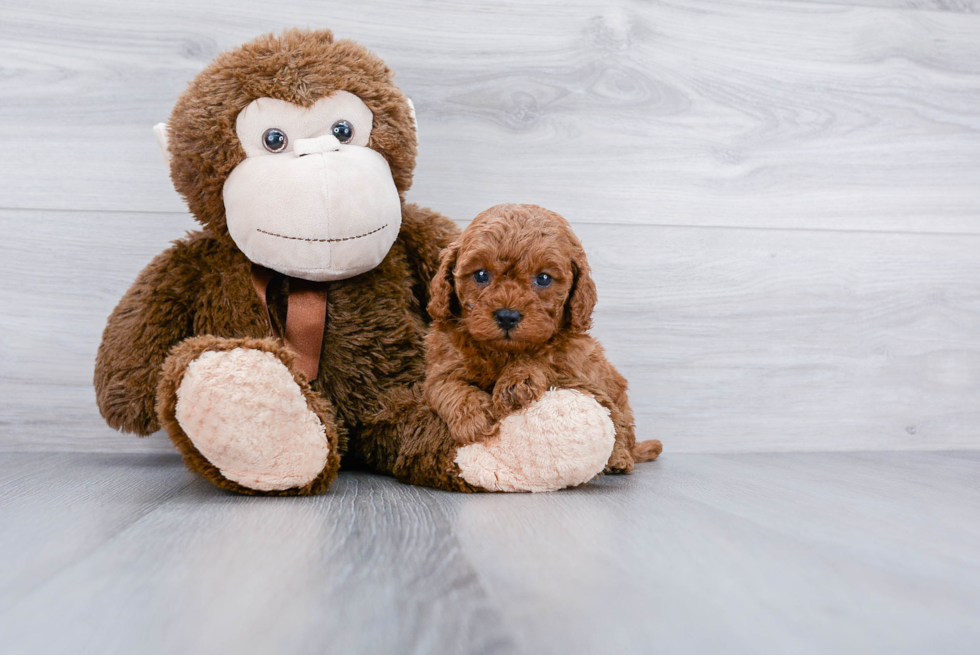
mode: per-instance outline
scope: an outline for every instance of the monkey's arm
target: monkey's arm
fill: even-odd
[[[414,291],[419,301],[423,316],[428,323],[429,318],[425,309],[429,301],[428,286],[439,268],[441,251],[459,236],[460,230],[454,222],[433,210],[409,203],[403,206],[403,221],[399,238],[404,243],[416,280]]]
[[[193,286],[197,277],[180,264],[182,246],[178,244],[157,256],[140,274],[109,317],[96,358],[94,381],[98,406],[103,417],[112,428],[144,436],[159,429],[155,405],[156,391],[162,364],[170,348],[192,334],[193,314],[189,304],[195,296]]]

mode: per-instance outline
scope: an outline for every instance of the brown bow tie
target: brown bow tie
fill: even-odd
[[[280,333],[280,323],[273,317],[268,295],[270,282],[279,273],[253,263],[251,273],[253,285],[265,309],[270,326],[274,335],[284,341],[285,345],[298,356],[295,365],[312,382],[317,376],[327,315],[327,282],[314,282],[298,278],[285,276],[288,284],[288,291],[284,335]]]

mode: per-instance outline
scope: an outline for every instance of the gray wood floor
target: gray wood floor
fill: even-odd
[[[242,498],[222,493],[187,472],[174,455],[53,453],[5,454],[0,467],[0,653],[618,653],[976,653],[980,632],[980,453],[878,453],[821,454],[668,454],[629,477],[608,477],[585,488],[543,495],[458,495],[405,486],[385,477],[345,472],[328,495],[305,499]]]

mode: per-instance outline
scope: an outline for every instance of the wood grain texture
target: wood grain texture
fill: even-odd
[[[103,515],[133,510],[125,486],[146,476],[144,456],[103,457],[96,459],[59,459],[62,468],[52,489],[48,480],[22,477],[4,489],[0,525],[18,536],[7,544],[12,555],[23,553],[18,579],[32,582],[0,618],[3,652],[148,653],[152,652],[323,653],[513,652],[498,616],[461,553],[438,503],[421,502],[425,491],[378,477],[350,477],[334,491],[311,502],[252,502],[221,492],[184,470],[178,457],[168,457],[166,469],[173,483],[172,493],[117,533]],[[78,547],[76,557],[55,569],[36,553],[39,546],[57,547],[35,530],[22,534],[21,525],[44,524],[48,533],[71,529],[101,535],[98,548]],[[76,502],[71,476],[87,475],[86,491],[91,494],[95,476],[104,476],[100,506],[70,513],[58,511],[60,502]],[[37,465],[8,455],[18,470]]]
[[[975,448],[978,444],[980,369],[980,236],[584,225],[574,226],[589,254],[599,292],[594,333],[629,380],[640,438],[660,438],[673,452]],[[144,264],[193,223],[189,217],[164,214],[0,211],[0,234],[17,234],[17,239],[0,241],[0,259],[6,264],[0,302],[0,368],[0,449],[104,449],[168,451],[169,443],[161,434],[146,440],[111,432],[98,416],[91,381],[94,358],[106,317]]]
[[[279,2],[273,12],[261,1],[148,3],[101,0],[85,3],[6,1],[0,9],[0,123],[6,146],[0,158],[0,195],[3,207],[77,210],[180,211],[183,204],[170,187],[149,128],[166,118],[180,90],[216,53],[264,32],[294,25],[326,26],[364,43],[385,57],[418,107],[422,145],[414,199],[463,220],[500,201],[533,201],[582,220],[607,223],[789,227],[977,233],[980,210],[980,20],[967,0],[868,2],[862,4],[768,0],[669,2],[518,1],[421,5],[390,0],[349,3]]]
[[[389,62],[419,110],[422,147],[412,198],[464,221],[500,201],[538,201],[571,219],[592,257],[601,295],[595,332],[631,382],[640,436],[661,438],[674,452],[968,448],[980,445],[980,356],[977,241],[980,227],[980,18],[968,0],[864,0],[859,3],[764,0],[672,2],[583,2],[410,3],[376,0],[357,5],[292,1],[275,6],[251,0],[233,3],[66,2],[13,0],[0,6],[0,126],[5,136],[0,168],[0,314],[0,448],[170,451],[161,434],[144,441],[110,432],[97,415],[91,383],[92,362],[106,317],[141,267],[192,224],[170,184],[149,127],[167,116],[184,84],[218,53],[260,33],[293,25],[328,26],[373,48]]]
[[[0,464],[0,550],[4,564],[0,569],[0,617],[49,578],[55,577],[66,567],[86,558],[100,547],[186,487],[196,476],[178,466],[174,454],[119,458],[109,455],[76,458],[54,457],[44,454],[19,454],[5,453]],[[0,650],[10,652],[5,644]]]
[[[960,13],[980,14],[980,1],[976,0],[850,0],[846,2],[841,2],[841,4],[857,5],[880,8],[911,9],[923,11],[934,11]]]
[[[227,495],[185,472],[176,456],[64,454],[7,454],[0,461],[0,559],[19,565],[4,573],[0,628],[4,652],[141,653],[205,652],[266,653],[688,653],[972,653],[980,636],[980,536],[975,519],[980,507],[980,452],[964,453],[666,455],[627,477],[608,477],[581,489],[541,495],[459,495],[409,487],[369,474],[342,474],[327,496],[301,499],[244,498]]]

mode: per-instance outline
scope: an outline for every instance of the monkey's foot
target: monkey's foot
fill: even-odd
[[[564,389],[547,391],[543,397],[526,408],[501,420],[498,435],[486,441],[459,447],[455,461],[462,478],[471,485],[492,491],[552,491],[585,483],[603,471],[612,451],[615,439],[615,430],[609,411],[589,395],[573,390]]]
[[[161,384],[162,418],[191,470],[200,470],[205,477],[221,487],[244,493],[312,494],[324,490],[335,477],[339,462],[333,415],[325,401],[310,390],[303,379],[289,369],[293,357],[274,342],[252,340],[247,344],[225,339],[205,343],[203,349],[185,341],[170,357],[165,372],[175,397],[167,404],[165,384]]]

